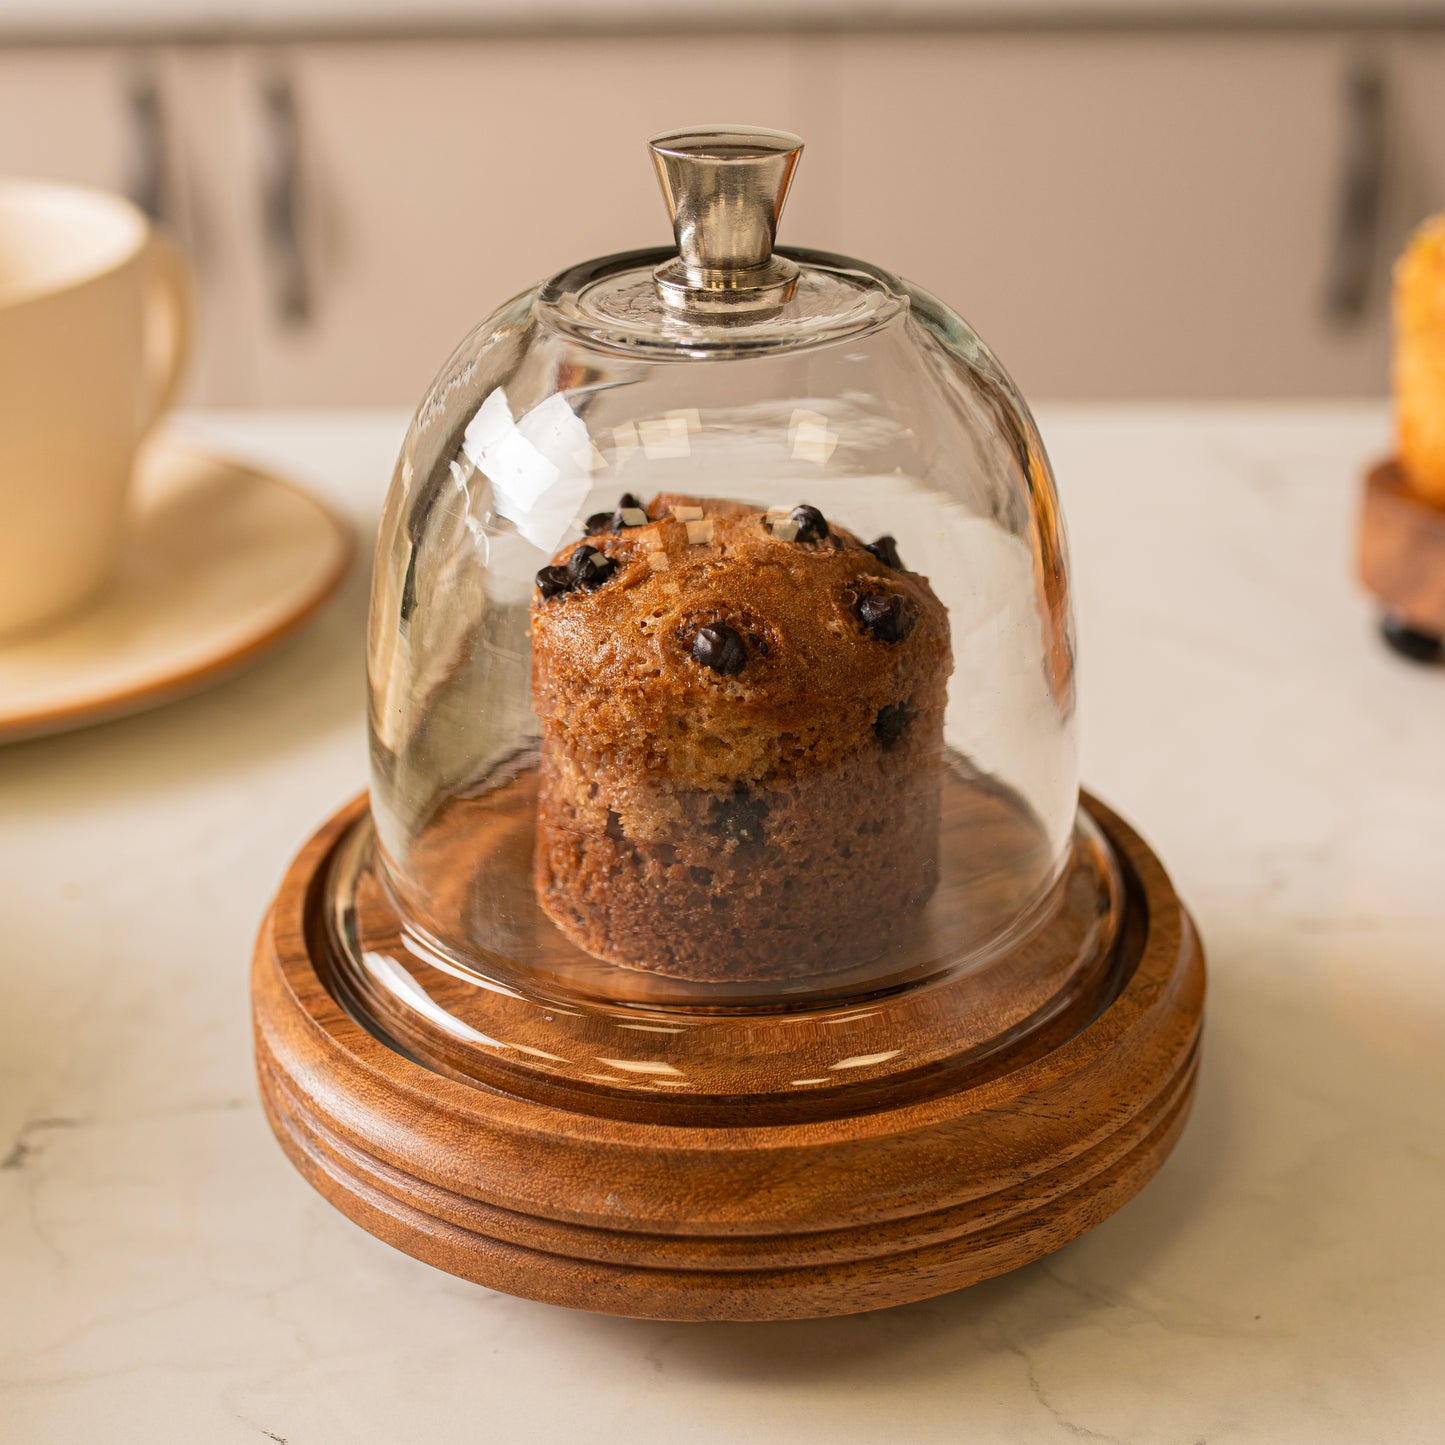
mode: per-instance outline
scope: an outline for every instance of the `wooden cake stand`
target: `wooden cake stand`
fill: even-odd
[[[611,1314],[675,1320],[767,1320],[848,1314],[933,1297],[1032,1262],[1093,1227],[1133,1196],[1160,1167],[1182,1130],[1195,1087],[1205,986],[1204,959],[1195,929],[1155,855],[1125,823],[1094,799],[1083,799],[1084,820],[1109,862],[1109,924],[1092,927],[1093,952],[1068,1005],[1049,1014],[1047,1027],[1011,1028],[954,1060],[932,1057],[908,1073],[802,1100],[792,1116],[786,1088],[759,1102],[713,1092],[703,1109],[564,1080],[532,1088],[523,1072],[462,1059],[458,1036],[496,1043],[482,1028],[452,1023],[395,1043],[395,1021],[368,1017],[338,983],[345,934],[365,931],[361,908],[331,909],[335,870],[369,824],[364,797],[332,817],[295,859],[259,937],[252,980],[258,1068],[266,1114],[292,1162],[328,1200],[371,1233],[437,1268],[515,1295]],[[933,1011],[973,997],[967,977],[834,1014],[839,1023],[892,1007],[906,1032],[915,993]],[[417,993],[445,1024],[461,1008],[519,1009],[517,990],[493,988],[444,1012]],[[807,1029],[807,1012],[717,1024],[763,1042],[768,1028]],[[1019,979],[1035,965],[1047,928],[1018,950]],[[991,975],[1013,990],[1012,954]]]
[[[1409,487],[1397,462],[1391,459],[1374,467],[1366,477],[1359,533],[1358,567],[1361,583],[1383,603],[1382,633],[1392,649],[1415,661],[1433,662],[1445,655],[1445,511],[1423,499]]]

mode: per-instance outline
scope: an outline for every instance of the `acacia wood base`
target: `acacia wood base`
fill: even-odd
[[[1118,856],[1126,900],[1113,1001],[1042,1057],[1001,1049],[987,1074],[969,1073],[957,1089],[824,1120],[730,1125],[711,1112],[705,1125],[658,1123],[518,1096],[480,1081],[448,1077],[411,1061],[358,1024],[330,994],[325,901],[330,862],[364,814],[364,798],[332,818],[294,861],[258,939],[253,981],[258,1070],[267,1116],[293,1163],[332,1203],[373,1234],[432,1265],[493,1288],[556,1304],[622,1315],[679,1320],[804,1318],[857,1312],[932,1297],[1018,1267],[1060,1247],[1120,1208],[1159,1168],[1182,1129],[1194,1090],[1204,995],[1204,959],[1194,928],[1155,856],[1130,828],[1097,802],[1084,802]]]
[[[1388,618],[1397,626],[1437,639],[1445,636],[1445,508],[1438,507],[1413,492],[1397,463],[1392,459],[1375,466],[1366,476],[1360,522],[1358,564],[1361,583],[1382,602]]]

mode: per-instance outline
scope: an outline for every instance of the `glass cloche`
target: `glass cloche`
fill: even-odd
[[[1122,887],[1107,846],[1078,807],[1072,629],[1066,545],[1049,465],[1029,411],[997,359],[964,321],[927,292],[865,261],[773,245],[802,144],[794,135],[742,127],[706,127],[660,135],[650,143],[677,244],[584,262],[510,301],[465,338],[422,401],[402,448],[379,537],[370,619],[371,824],[353,830],[337,863],[328,920],[341,963],[331,986],[372,1032],[436,1071],[555,1101],[581,1091],[652,1118],[703,1120],[710,1105],[767,1118],[823,1116],[947,1061],[954,1070],[993,1048],[1062,1037],[1101,1007]]]

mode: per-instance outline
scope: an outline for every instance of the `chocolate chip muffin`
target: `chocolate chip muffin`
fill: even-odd
[[[580,948],[617,964],[682,979],[742,981],[785,978],[855,967],[886,953],[890,938],[924,904],[936,886],[945,687],[952,665],[947,613],[924,577],[908,571],[889,536],[868,545],[809,506],[766,511],[739,502],[662,494],[645,506],[629,494],[614,511],[589,518],[587,539],[560,552],[538,575],[532,607],[533,697],[542,737],[535,869],[540,906]]]

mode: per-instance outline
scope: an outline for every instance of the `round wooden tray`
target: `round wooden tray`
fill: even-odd
[[[677,1320],[806,1318],[863,1311],[932,1297],[1007,1271],[1055,1250],[1117,1210],[1156,1172],[1182,1130],[1195,1085],[1205,983],[1203,954],[1193,925],[1156,857],[1127,825],[1092,798],[1082,802],[1118,859],[1125,903],[1108,1003],[1041,1055],[1027,1043],[994,1051],[986,1071],[964,1071],[951,1089],[920,1079],[916,1098],[861,1099],[859,1112],[797,1122],[729,1122],[714,1110],[694,1126],[619,1115],[581,1095],[562,1103],[514,1094],[486,1081],[444,1075],[415,1062],[356,1022],[326,987],[335,963],[325,915],[333,859],[365,817],[364,797],[332,817],[295,859],[259,936],[252,977],[258,1070],[267,1117],[293,1163],[339,1209],[382,1240],[453,1274],[524,1297],[614,1314]]]
[[[1385,609],[1383,632],[1390,645],[1415,661],[1437,661],[1445,650],[1445,512],[1410,489],[1396,460],[1388,460],[1372,468],[1366,476],[1359,530],[1358,568],[1362,584],[1379,599]]]

